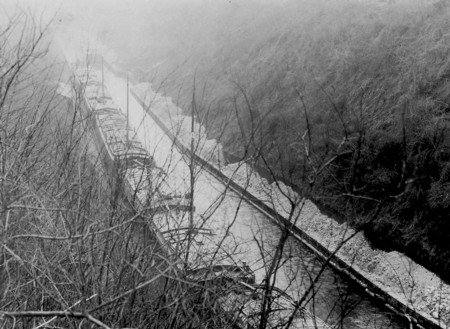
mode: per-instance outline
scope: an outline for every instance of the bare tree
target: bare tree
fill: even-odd
[[[335,153],[320,157],[315,155],[306,106],[299,97],[299,111],[303,111],[307,120],[306,127],[292,142],[302,155],[305,187],[302,194],[295,193],[284,185],[266,154],[268,150],[280,156],[282,146],[267,141],[260,128],[265,122],[265,116],[257,113],[243,87],[236,85],[236,94],[232,102],[236,116],[247,110],[250,123],[236,117],[244,142],[245,164],[224,166],[221,151],[206,145],[202,126],[208,119],[208,109],[193,92],[191,107],[193,113],[187,135],[182,124],[172,124],[164,131],[172,137],[165,161],[132,166],[128,163],[109,165],[105,159],[105,146],[97,136],[87,97],[89,76],[94,73],[86,57],[87,80],[84,84],[55,49],[41,46],[46,29],[27,42],[22,18],[13,17],[1,38],[9,46],[2,48],[6,71],[2,71],[1,118],[1,147],[0,324],[4,327],[40,328],[61,327],[85,328],[198,327],[328,327],[322,319],[336,327],[346,327],[346,317],[360,301],[351,296],[347,287],[321,280],[334,278],[327,265],[335,262],[335,256],[359,231],[346,231],[321,262],[300,248],[297,239],[303,237],[297,228],[307,215],[310,197],[319,177],[346,151],[348,136],[346,130]],[[187,167],[187,188],[179,189],[171,185],[176,166]],[[263,166],[274,183],[255,187],[253,167]],[[145,114],[130,137],[138,137],[149,129],[149,119]],[[158,150],[165,142],[152,139],[154,152],[151,156],[156,159]],[[146,112],[151,113],[155,99],[144,103]],[[61,63],[60,68],[48,69],[55,59]],[[266,217],[258,217],[249,202]],[[379,214],[377,206],[367,223]],[[7,34],[20,26],[22,33]],[[186,134],[190,143],[183,145],[181,141]],[[263,190],[257,197],[253,196],[257,187]],[[246,226],[245,218],[251,219],[252,226]],[[229,172],[226,177],[215,166]],[[105,86],[102,80],[103,98]]]

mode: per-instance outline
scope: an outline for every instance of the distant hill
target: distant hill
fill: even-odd
[[[236,156],[259,157],[258,166],[271,168],[277,177],[302,192],[310,184],[314,186],[311,197],[324,209],[364,230],[366,235],[377,247],[402,251],[449,281],[450,259],[450,163],[450,142],[449,138],[450,106],[450,1],[350,1],[286,1],[282,3],[250,1],[243,3],[225,1],[159,8],[157,13],[149,13],[148,22],[142,22],[146,32],[139,44],[113,38],[112,32],[105,31],[105,37],[116,48],[123,65],[134,71],[135,76],[177,100],[189,112],[195,84],[196,115],[207,127],[209,136],[220,140],[226,151]],[[380,203],[380,213],[374,221],[366,222]]]

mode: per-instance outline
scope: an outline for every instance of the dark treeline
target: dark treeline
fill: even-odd
[[[207,5],[203,3],[157,8],[165,19],[148,19],[146,39],[130,52],[130,40],[114,42],[122,62],[142,81],[152,81],[154,88],[170,95],[189,112],[192,101],[194,84],[198,120],[205,122],[210,137],[219,139],[229,153],[248,158],[258,155],[258,165],[269,166],[275,175],[301,192],[310,177],[315,176],[313,199],[324,209],[357,227],[362,225],[366,235],[375,247],[403,252],[447,280],[450,267],[450,223],[449,219],[450,193],[450,143],[448,134],[450,103],[450,7],[448,1],[421,2],[401,1],[325,1],[245,2],[223,1]],[[367,222],[367,216],[381,204],[381,214],[373,221]]]

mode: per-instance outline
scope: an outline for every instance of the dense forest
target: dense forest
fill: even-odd
[[[194,103],[197,119],[204,123],[211,138],[218,138],[229,154],[239,158],[256,159],[255,166],[271,170],[273,175],[302,192],[308,184],[314,186],[311,198],[326,211],[356,227],[362,228],[370,242],[377,248],[401,251],[450,282],[450,220],[450,143],[448,130],[450,117],[450,1],[350,1],[230,1],[194,2],[185,6],[148,7],[149,19],[140,24],[146,28],[131,34],[125,30],[105,31],[103,37],[116,51],[123,66],[131,70],[140,81],[152,82],[154,89],[171,96],[189,113]]]

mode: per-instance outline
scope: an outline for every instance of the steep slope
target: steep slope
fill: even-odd
[[[450,30],[448,1],[428,2],[369,2],[355,1],[335,2],[315,1],[287,2],[282,4],[254,2],[172,8],[165,12],[165,20],[149,20],[149,41],[139,45],[139,56],[131,56],[121,42],[114,43],[125,65],[134,70],[136,76],[176,99],[189,112],[193,106],[198,119],[206,125],[210,136],[219,140],[231,155],[256,159],[256,166],[302,193],[310,186],[314,187],[310,196],[323,208],[358,228],[364,229],[366,236],[380,249],[401,251],[449,281],[450,251],[448,244],[450,225],[448,220],[450,181],[448,126],[450,61]],[[181,40],[177,36],[179,31],[188,31]],[[369,220],[376,209],[377,216]]]

